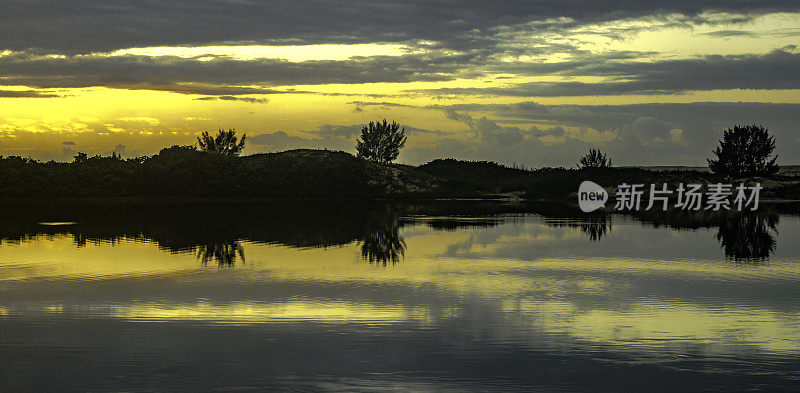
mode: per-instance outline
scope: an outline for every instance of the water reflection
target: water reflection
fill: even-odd
[[[265,244],[278,244],[295,248],[323,248],[341,246],[356,242],[361,244],[363,258],[371,263],[384,265],[402,260],[406,245],[398,231],[402,225],[398,217],[410,208],[380,203],[255,203],[199,202],[195,203],[152,203],[145,206],[137,203],[83,204],[24,204],[17,206],[3,206],[1,214],[7,218],[0,223],[0,237],[7,242],[18,242],[39,236],[70,235],[79,248],[91,243],[118,243],[121,239],[152,241],[162,249],[175,253],[193,252],[203,264],[213,261],[220,266],[234,266],[237,260],[244,262],[243,241]],[[64,222],[68,216],[73,223],[68,226],[43,226],[39,222],[52,222],[57,217]]]
[[[52,215],[39,208],[28,211],[35,219],[7,210],[1,213],[0,306],[0,391],[75,390],[88,391],[239,390],[264,386],[276,390],[388,391],[402,389],[471,391],[618,390],[620,379],[632,390],[689,390],[793,387],[800,376],[800,267],[797,263],[800,246],[777,236],[800,234],[800,218],[766,210],[760,215],[688,215],[673,217],[600,214],[586,216],[570,207],[546,209],[539,204],[463,204],[265,204],[216,207],[184,205],[143,210],[116,205]],[[771,260],[744,270],[724,259],[726,255]],[[68,220],[77,224],[57,228],[37,223]],[[30,370],[50,370],[47,382]],[[202,269],[199,262],[236,269]]]
[[[777,214],[739,213],[728,215],[721,220],[717,238],[727,257],[735,262],[750,263],[764,263],[775,251],[777,242],[775,238],[779,218]]]
[[[234,266],[238,260],[244,262],[243,242],[262,244],[277,244],[297,248],[319,248],[336,247],[354,243],[360,246],[362,259],[370,263],[384,266],[402,261],[407,251],[407,245],[401,233],[404,226],[421,223],[437,231],[453,232],[473,228],[491,228],[518,217],[534,214],[542,217],[547,226],[574,229],[591,242],[600,242],[613,235],[613,221],[628,217],[602,211],[586,214],[571,204],[538,202],[527,204],[503,204],[483,202],[394,203],[237,203],[225,202],[167,203],[49,204],[24,204],[13,206],[1,205],[0,239],[6,242],[18,242],[39,236],[70,235],[78,248],[93,243],[118,243],[124,239],[154,242],[162,249],[175,253],[193,252],[204,265],[212,261],[221,266]],[[662,211],[637,212],[632,218],[656,228],[665,227],[679,231],[716,228],[718,244],[724,256],[735,262],[762,263],[768,260],[777,247],[777,229],[779,214],[775,207],[764,207],[760,212]],[[55,222],[71,225],[42,225]]]
[[[580,232],[587,236],[590,242],[600,241],[604,237],[608,236],[612,230],[612,223],[610,217],[604,213],[587,215],[587,217],[576,219],[550,219],[546,220],[547,224],[554,227],[578,228]]]
[[[395,264],[399,262],[405,255],[406,243],[403,237],[399,235],[400,224],[397,210],[387,207],[375,214],[375,219],[366,222],[367,226],[363,238],[359,240],[362,259],[372,264],[387,266],[388,263]]]
[[[245,261],[244,249],[240,241],[229,241],[230,242],[204,244],[197,246],[196,253],[197,257],[205,267],[211,261],[215,261],[221,267],[233,267],[238,257],[244,265]]]
[[[680,211],[639,213],[637,217],[643,221],[657,227],[665,226],[677,230],[708,228],[718,228],[716,238],[727,259],[739,263],[765,263],[775,250],[777,243],[776,237],[779,220],[779,215],[776,206],[768,206],[757,212],[715,211]]]

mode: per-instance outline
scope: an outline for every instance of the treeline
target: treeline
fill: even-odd
[[[581,181],[588,180],[611,187],[619,184],[704,183],[727,181],[720,175],[690,171],[654,171],[633,168],[591,167],[578,169],[546,168],[531,170],[511,168],[496,163],[440,159],[418,166],[382,163],[356,157],[349,153],[338,151],[301,149],[282,152],[241,156],[200,151],[190,146],[174,146],[162,150],[154,156],[126,159],[115,156],[108,157],[79,155],[71,163],[43,162],[17,157],[0,158],[0,197],[8,198],[99,197],[196,197],[294,199],[484,198],[514,196],[535,199],[563,199],[576,192]],[[762,196],[791,198],[800,195],[796,180],[763,191]]]
[[[242,157],[204,152],[185,146],[172,146],[151,157],[124,159],[117,157],[89,157],[78,155],[72,163],[47,162],[43,163],[18,157],[0,158],[0,197],[107,197],[130,196],[244,197],[275,198],[342,198],[373,197],[380,193],[379,185],[372,179],[370,163],[343,152],[298,150],[284,153],[262,154]]]

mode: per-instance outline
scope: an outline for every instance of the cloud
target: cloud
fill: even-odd
[[[254,145],[267,148],[271,151],[276,151],[303,148],[323,149],[321,148],[348,151],[354,151],[354,134],[360,131],[360,126],[356,125],[347,126],[329,125],[326,124],[316,129],[298,133],[304,136],[290,136],[285,131],[280,131],[269,133],[262,133],[252,136],[248,136],[248,142]]]
[[[0,98],[48,98],[61,97],[60,95],[44,92],[32,90],[16,91],[4,90],[0,90]]]
[[[471,116],[465,114],[461,114],[449,109],[445,109],[444,113],[446,118],[452,120],[462,123],[470,127],[474,127],[474,122]]]
[[[624,94],[674,94],[691,91],[735,89],[800,89],[800,73],[795,71],[800,68],[800,54],[779,49],[763,55],[733,55],[729,56],[709,55],[694,59],[671,60],[646,62],[638,61],[597,61],[588,63],[583,61],[539,65],[535,64],[520,64],[513,69],[506,65],[506,71],[523,75],[540,76],[553,74],[568,77],[582,76],[603,77],[609,81],[589,83],[572,81],[558,82],[527,82],[505,87],[440,88],[414,91],[428,94],[485,95],[535,97],[609,95]]]
[[[536,126],[532,126],[529,130],[532,136],[539,137],[545,137],[549,136],[556,137],[561,137],[565,136],[566,132],[562,127],[558,126],[550,128],[544,129]]]
[[[159,3],[157,7],[149,2],[127,2],[109,6],[105,0],[89,0],[67,3],[57,0],[32,0],[13,4],[0,15],[0,36],[4,37],[4,46],[13,50],[36,48],[68,54],[96,52],[135,47],[214,44],[236,42],[286,44],[391,42],[430,41],[450,48],[471,47],[493,39],[485,33],[518,25],[545,28],[557,21],[575,26],[602,21],[679,13],[696,22],[710,22],[702,15],[705,10],[744,14],[758,14],[768,12],[797,11],[800,7],[794,0],[737,1],[715,0],[703,2],[684,0],[660,1],[657,6],[643,6],[639,0],[600,1],[588,7],[558,0],[531,1],[515,0],[505,1],[502,7],[479,0],[461,0],[455,8],[451,2],[412,2],[397,0],[382,1],[352,0],[312,1],[273,0],[267,8],[260,2],[216,0],[177,0]],[[43,10],[58,10],[58,18],[53,18],[53,14]]]
[[[463,104],[422,106],[418,109],[440,110],[446,118],[458,121],[468,126],[462,133],[450,133],[437,140],[438,146],[428,149],[407,148],[407,155],[400,157],[410,161],[436,158],[437,151],[443,156],[468,157],[493,160],[508,163],[525,163],[529,165],[573,165],[576,157],[592,147],[598,147],[609,154],[618,165],[703,165],[721,136],[723,130],[735,124],[762,124],[774,134],[778,142],[776,151],[785,165],[800,162],[800,127],[797,122],[800,104],[748,103],[657,103],[626,105],[545,105],[534,102],[523,102],[511,104]],[[516,127],[501,127],[501,123],[512,124],[535,124],[526,130]],[[470,113],[487,114],[487,119],[482,122],[471,117]]]
[[[482,106],[470,108],[484,112],[489,111],[500,118],[527,119],[538,122],[550,123],[573,127],[582,127],[616,135],[616,139],[604,145],[614,156],[616,163],[629,165],[682,163],[686,165],[705,165],[705,159],[716,144],[723,130],[735,124],[762,124],[774,134],[778,142],[776,152],[781,155],[782,162],[792,164],[800,161],[799,147],[794,139],[800,132],[796,119],[800,109],[800,104],[744,103],[695,103],[677,104],[659,103],[628,105],[555,105],[543,106],[534,102],[508,105]]]
[[[573,157],[580,152],[594,145],[584,141],[566,136],[565,131],[559,127],[543,130],[535,126],[527,130],[512,126],[501,126],[496,119],[490,119],[484,116],[478,119],[472,118],[469,114],[457,112],[453,110],[444,110],[445,117],[467,125],[468,129],[462,133],[450,133],[437,139],[434,147],[409,147],[401,158],[414,162],[427,161],[437,158],[450,157],[475,160],[490,160],[509,165],[520,164],[542,166],[573,166]],[[552,135],[560,137],[558,141],[550,144],[543,143],[538,137]]]
[[[47,88],[71,88],[101,86],[124,89],[142,89],[227,98],[240,95],[295,94],[299,93],[335,95],[345,93],[283,90],[279,86],[303,85],[426,82],[468,79],[487,75],[560,76],[565,80],[522,83],[505,87],[428,89],[415,92],[444,95],[565,96],[623,94],[672,94],[686,91],[740,88],[753,89],[791,89],[800,87],[800,78],[795,74],[800,55],[784,50],[764,55],[709,56],[697,58],[654,61],[657,53],[613,49],[602,53],[585,49],[585,34],[618,40],[648,29],[710,25],[731,26],[768,11],[800,11],[800,6],[787,0],[733,4],[720,0],[700,5],[684,0],[660,3],[658,8],[642,6],[633,0],[595,4],[591,7],[574,7],[555,0],[534,3],[514,0],[502,7],[492,7],[476,0],[460,3],[458,9],[438,3],[425,6],[397,1],[375,3],[356,0],[357,6],[326,3],[322,8],[279,1],[269,9],[286,11],[270,24],[277,14],[245,2],[230,3],[219,0],[200,0],[192,5],[180,0],[160,7],[156,18],[151,7],[134,4],[124,6],[125,23],[109,27],[102,35],[89,33],[122,15],[91,0],[80,6],[58,6],[63,19],[75,22],[57,25],[58,34],[43,35],[43,31],[56,27],[38,20],[37,7],[44,7],[53,0],[36,0],[13,11],[15,18],[0,16],[0,31],[12,51],[0,54],[0,84]],[[193,57],[179,56],[111,55],[115,49],[170,45],[182,46],[276,44],[286,45],[371,43],[403,43],[409,51],[393,56],[379,54],[339,60],[290,61],[274,58],[245,59],[211,53]],[[728,29],[702,33],[712,38],[750,34],[743,30]],[[560,62],[530,60],[508,61],[521,56],[552,58],[568,58]],[[568,79],[578,76],[605,77],[607,81],[590,83]],[[331,20],[331,14],[351,15],[347,20]],[[235,14],[241,18],[230,24],[220,24]],[[347,21],[362,20],[356,32]],[[25,19],[32,24],[11,29]],[[199,29],[198,19],[212,21]],[[28,96],[44,96],[48,94],[31,91]],[[156,34],[160,26],[170,33]],[[324,23],[308,24],[319,17]],[[245,28],[247,21],[255,21],[250,28]],[[21,32],[38,25],[36,31]],[[382,95],[363,91],[363,95]],[[392,17],[378,13],[386,10]]]
[[[494,121],[490,120],[484,117],[474,121],[471,128],[475,133],[480,141],[487,144],[492,145],[510,147],[523,141],[526,135],[524,131],[516,127],[503,127],[499,125]]]
[[[654,61],[631,60],[646,57],[648,53],[632,52],[613,52],[600,55],[582,55],[568,61],[553,63],[521,62],[498,62],[492,59],[493,51],[475,51],[460,53],[439,52],[398,56],[378,56],[340,61],[314,61],[294,62],[272,59],[238,60],[220,57],[206,61],[168,56],[151,57],[130,55],[109,57],[92,55],[59,57],[39,56],[21,52],[0,57],[0,74],[7,75],[0,84],[33,86],[39,88],[59,88],[100,86],[129,89],[143,89],[230,98],[239,95],[294,94],[310,92],[239,86],[244,85],[278,85],[434,81],[448,81],[456,78],[477,77],[489,72],[534,76],[553,75],[566,77],[589,76],[606,78],[606,81],[589,83],[573,81],[521,83],[505,87],[442,88],[410,91],[441,95],[564,96],[623,94],[672,94],[692,90],[743,89],[800,89],[800,53],[793,53],[791,48],[783,48],[761,55],[709,55],[696,58]],[[51,97],[55,95],[33,91],[21,92],[3,91],[0,95]],[[250,102],[258,99],[246,98],[240,100]]]
[[[63,145],[68,145],[72,146],[76,145],[76,143],[72,141],[66,141],[61,144]]]
[[[710,36],[715,37],[723,37],[744,36],[756,37],[759,35],[753,32],[741,30],[719,30],[717,31],[702,33],[702,35]]]
[[[166,82],[169,84],[160,85],[156,85],[145,83],[126,85],[127,84],[111,85],[110,87],[133,90],[142,90],[165,91],[173,92],[182,94],[215,96],[226,95],[224,96],[247,95],[285,94],[302,93],[307,93],[303,92],[290,90],[279,90],[259,88],[219,85],[220,84],[207,84],[187,82]]]
[[[110,88],[175,92],[203,101],[264,103],[279,100],[275,94],[349,95],[334,88],[288,89],[295,85],[348,84],[347,89],[375,102],[349,102],[356,114],[345,113],[345,120],[381,109],[415,114],[427,111],[454,121],[447,132],[425,128],[426,123],[404,124],[409,135],[422,135],[426,148],[411,141],[400,158],[411,162],[446,154],[467,158],[566,165],[591,145],[613,154],[616,163],[702,163],[724,128],[736,123],[760,122],[775,132],[782,160],[798,160],[796,104],[710,103],[620,105],[542,105],[533,101],[506,105],[470,104],[465,95],[527,97],[681,94],[692,90],[743,89],[800,89],[800,55],[792,45],[764,54],[713,55],[714,46],[698,49],[705,54],[690,58],[668,57],[665,53],[607,49],[621,46],[619,41],[649,29],[697,29],[692,33],[703,42],[723,42],[758,34],[771,37],[759,51],[786,44],[775,43],[779,34],[798,34],[784,24],[768,31],[742,23],[766,13],[800,11],[800,3],[793,0],[739,1],[713,0],[706,2],[675,0],[643,5],[640,0],[599,1],[586,8],[559,0],[511,0],[500,6],[479,0],[466,0],[459,3],[355,0],[305,1],[274,0],[268,7],[253,1],[205,0],[177,0],[163,3],[133,2],[31,0],[17,3],[1,14],[0,86],[27,86],[26,90],[0,90],[0,97],[58,97],[62,89],[102,86]],[[274,58],[243,59],[212,53],[194,57],[175,56],[109,55],[116,49],[177,45],[197,48],[210,45],[304,45],[320,44],[399,43],[408,49],[391,56],[380,53],[341,60],[292,61]],[[72,121],[37,121],[26,126],[3,124],[3,133],[14,134],[18,128],[59,134],[49,142],[56,156],[67,138],[106,153],[118,141],[138,149],[145,149],[122,134],[143,134],[158,125],[166,134],[202,118],[164,112],[161,120],[134,116],[93,123]],[[298,132],[266,129],[251,137],[252,145],[260,148],[329,147],[352,151],[352,144],[362,125],[312,125]],[[399,90],[367,87],[352,89],[354,84],[444,81],[462,88]],[[97,147],[72,133],[80,127],[95,136],[111,132],[113,140]],[[440,105],[415,106],[418,97]],[[483,84],[482,77],[498,78]]]
[[[22,52],[18,52],[0,57],[0,75],[8,75],[0,80],[0,84],[33,86],[41,88],[70,88],[100,86],[115,88],[169,91],[186,94],[218,95],[267,94],[302,93],[294,90],[279,91],[273,89],[242,87],[236,85],[286,85],[309,84],[433,81],[454,80],[455,74],[483,61],[480,53],[451,54],[442,52],[430,54],[418,54],[399,56],[378,56],[338,61],[314,61],[292,62],[276,59],[237,60],[224,57],[216,57],[208,61],[170,56],[151,57],[130,55],[116,56],[85,55],[81,56],[43,56]]]
[[[269,100],[265,98],[242,97],[230,96],[227,95],[223,96],[219,96],[205,97],[195,98],[195,100],[202,100],[211,101],[215,100],[232,101],[241,101],[249,103],[260,104],[264,104],[269,102]]]
[[[57,157],[57,161],[72,161],[77,153],[74,149],[68,147],[64,147],[61,151],[59,157]]]
[[[683,134],[682,130],[676,128],[670,123],[651,117],[641,117],[631,124],[629,128],[630,136],[634,138],[642,145],[662,145],[670,143],[685,143],[681,139]]]
[[[563,166],[570,167],[574,165],[579,155],[595,145],[578,139],[566,138],[558,143],[546,144],[527,132],[515,127],[505,127],[499,126],[490,119],[485,119],[483,127],[487,128],[488,132],[484,131],[478,138],[474,138],[471,130],[468,134],[451,134],[436,140],[434,146],[410,146],[401,151],[400,160],[411,163],[422,163],[438,158],[454,158],[470,160],[489,160],[508,165],[521,164],[540,167],[545,166]]]
[[[341,138],[350,139],[360,134],[363,125],[334,125],[326,124],[321,126],[316,130],[311,132],[325,138],[336,137]]]

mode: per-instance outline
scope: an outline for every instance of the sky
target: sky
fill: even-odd
[[[354,143],[363,124],[385,118],[403,125],[409,138],[397,161],[416,165],[438,158],[496,161],[508,165],[572,167],[589,148],[601,148],[618,165],[705,165],[723,130],[736,124],[761,124],[775,135],[780,165],[800,164],[800,1],[779,0],[646,1],[628,0],[582,2],[573,0],[452,1],[367,0],[189,0],[157,1],[87,0],[79,2],[52,0],[0,0],[0,155],[17,155],[42,160],[70,161],[77,152],[128,157],[155,154],[164,146],[193,144],[200,132],[231,128],[248,135],[245,155],[299,148],[325,148],[355,152]]]

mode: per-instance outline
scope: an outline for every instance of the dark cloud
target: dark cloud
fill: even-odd
[[[618,141],[608,144],[607,148],[615,154],[615,162],[628,165],[681,163],[702,166],[721,135],[723,130],[735,124],[762,124],[776,136],[778,153],[785,164],[800,162],[800,116],[800,104],[746,103],[693,103],[677,104],[655,103],[632,105],[555,105],[545,106],[534,103],[522,103],[510,105],[473,106],[469,109],[492,113],[499,119],[526,120],[617,133]],[[447,109],[465,110],[469,106],[465,106]]]
[[[501,73],[527,76],[558,75],[568,78],[579,76],[607,77],[607,82],[587,83],[566,80],[562,82],[533,82],[498,88],[449,88],[419,91],[438,95],[569,96],[621,94],[670,94],[684,91],[738,88],[751,89],[800,89],[800,75],[795,71],[800,63],[800,54],[779,50],[763,55],[707,56],[695,59],[648,61],[651,52],[615,51],[599,54],[580,50],[571,44],[556,41],[541,33],[551,30],[562,33],[581,24],[644,15],[655,15],[658,25],[707,23],[699,13],[704,10],[761,12],[799,8],[783,2],[766,5],[754,2],[728,4],[724,2],[701,6],[680,2],[667,3],[655,8],[625,2],[596,4],[591,7],[566,6],[563,2],[514,3],[500,9],[471,1],[455,9],[437,3],[425,8],[417,4],[385,2],[330,10],[335,4],[325,4],[325,12],[309,13],[303,18],[314,19],[318,13],[357,12],[387,8],[396,15],[420,13],[421,19],[409,19],[372,32],[372,24],[383,17],[372,17],[348,34],[325,34],[323,42],[402,42],[421,51],[397,56],[369,56],[340,60],[321,60],[294,62],[277,59],[242,60],[211,54],[190,58],[170,56],[134,56],[74,55],[75,51],[65,50],[66,56],[46,56],[66,46],[35,45],[37,33],[24,37],[29,43],[24,47],[8,46],[19,51],[0,56],[0,84],[50,88],[105,86],[115,88],[158,90],[214,96],[301,93],[307,92],[278,90],[270,87],[303,84],[349,84],[386,82],[445,81]],[[274,42],[284,41],[296,44],[315,42],[313,29],[335,28],[341,21],[327,19],[326,23],[311,27],[296,27],[298,36],[257,38],[262,21],[253,30],[241,29],[242,21],[220,27],[218,22],[200,32],[195,24],[186,28],[197,33],[191,41],[170,43],[187,45]],[[147,16],[152,9],[138,5],[100,6],[89,0],[84,6],[60,5],[53,14],[62,16],[49,21],[58,25],[74,10],[89,11],[97,7],[97,18],[90,18],[91,13],[75,17],[105,24],[100,15],[115,16],[118,11],[131,13],[124,30],[135,36],[138,11]],[[154,24],[172,18],[177,23],[187,16],[218,9],[223,3],[201,0],[194,7],[175,2],[150,6],[161,11]],[[510,62],[497,59],[525,55],[544,55],[553,53],[567,54],[573,59],[561,62]],[[268,12],[251,3],[226,4],[232,13],[246,9],[252,11],[244,20],[259,14],[270,20],[281,7],[280,3]],[[109,39],[120,27],[114,27],[109,34],[90,37],[79,35],[82,45],[98,44],[104,50],[103,40]],[[508,43],[508,37],[520,32],[533,34],[524,45]],[[304,4],[282,14],[279,24],[297,17]],[[119,47],[170,44],[153,37],[153,43],[142,37],[144,41]],[[96,25],[73,22],[63,29],[92,29]],[[414,29],[424,21],[444,16],[445,22]],[[18,17],[38,18],[28,2],[16,8],[31,10]],[[747,32],[737,30],[719,30],[709,35],[740,35]],[[675,20],[663,16],[667,11],[684,12],[684,16]],[[149,26],[140,33],[148,37],[157,27]],[[184,33],[179,23],[171,27],[178,36]],[[47,40],[72,39],[67,33]],[[0,34],[7,28],[0,15]],[[0,93],[39,96],[43,93]],[[44,7],[48,0],[31,1]],[[11,43],[18,32],[7,33]],[[225,20],[229,13],[213,15]],[[382,96],[365,90],[362,95]],[[390,38],[380,38],[397,28]],[[631,34],[628,30],[611,35]],[[646,29],[646,24],[630,29]],[[45,30],[52,26],[36,25]]]
[[[268,99],[264,98],[242,97],[233,96],[227,95],[221,96],[215,96],[203,97],[195,98],[195,100],[199,100],[212,101],[216,100],[231,101],[241,101],[249,103],[259,104],[268,103]]]
[[[340,61],[315,61],[293,62],[275,59],[237,60],[221,57],[206,61],[169,56],[154,57],[129,55],[123,56],[71,56],[63,58],[32,55],[28,53],[17,53],[0,57],[0,75],[6,76],[0,80],[0,84],[33,86],[45,88],[60,88],[102,86],[131,89],[165,90],[188,94],[226,95],[287,93],[283,91],[225,85],[251,85],[256,84],[273,85],[430,81],[453,80],[456,72],[464,72],[468,68],[483,61],[480,54],[435,54],[392,56],[380,56]],[[479,75],[472,71],[472,76]]]
[[[455,112],[455,111],[447,109],[444,111],[446,118],[460,122],[470,127],[474,127],[474,122],[471,116]]]
[[[695,20],[703,19],[698,15],[707,10],[752,14],[779,11],[797,11],[800,6],[795,0],[740,1],[714,0],[701,2],[684,0],[665,1],[654,4],[637,0],[594,1],[589,5],[582,1],[546,0],[542,1],[510,0],[500,4],[477,0],[453,1],[399,1],[334,0],[314,1],[275,0],[268,2],[216,0],[188,0],[160,1],[86,0],[78,2],[66,2],[58,0],[5,0],[0,19],[0,33],[5,47],[16,50],[39,48],[67,53],[85,53],[123,48],[162,45],[193,45],[237,42],[291,44],[324,43],[399,42],[418,40],[437,41],[450,48],[472,47],[493,40],[484,33],[502,26],[514,26],[534,20],[547,24],[553,18],[568,17],[573,25],[649,15],[683,14]]]
[[[444,88],[424,90],[424,92],[433,94],[523,96],[529,97],[574,96],[628,94],[673,94],[695,90],[754,89],[800,89],[800,53],[793,53],[783,50],[776,50],[764,55],[741,55],[725,56],[713,55],[695,59],[672,60],[649,62],[580,61],[549,64],[523,64],[516,67],[514,72],[525,75],[549,75],[606,77],[611,80],[606,82],[589,83],[569,81],[565,82],[529,82],[508,87],[470,88]],[[511,71],[510,66],[504,66],[506,71]]]
[[[661,146],[678,143],[683,143],[682,135],[684,131],[675,124],[652,117],[640,117],[628,126],[623,128],[621,131],[623,138],[628,138],[640,145],[657,145]]]
[[[444,111],[446,117],[466,125],[469,129],[463,133],[442,134],[433,147],[407,147],[399,158],[412,163],[419,163],[438,158],[452,157],[473,160],[490,160],[509,165],[519,164],[541,166],[572,166],[575,155],[593,146],[592,144],[570,137],[565,137],[565,131],[560,126],[544,132],[535,126],[525,130],[518,127],[501,125],[495,120],[484,117],[473,119],[470,115],[449,110]],[[547,145],[538,138],[546,134],[560,137],[559,142]]]
[[[405,104],[393,102],[384,101],[380,102],[374,101],[352,101],[347,104],[359,106],[359,105],[376,107],[392,108],[390,107],[411,108],[418,108],[418,106],[410,104]]]
[[[406,125],[402,125],[402,127],[405,131],[406,135],[410,135],[412,136],[418,134],[439,135],[437,136],[445,135],[447,133],[440,130],[433,130],[418,128]]]
[[[432,105],[419,108],[443,111],[444,116],[468,126],[460,139],[442,140],[439,146],[424,149],[410,148],[404,159],[414,161],[435,158],[438,150],[444,156],[460,157],[457,153],[476,159],[488,159],[506,163],[523,163],[536,166],[573,165],[577,156],[590,147],[600,147],[611,155],[615,163],[622,165],[695,165],[704,166],[723,130],[735,124],[762,124],[776,136],[778,153],[783,164],[794,164],[800,161],[800,104],[748,103],[654,103],[630,105],[543,105],[532,101],[512,104],[476,104]],[[503,127],[498,124],[532,124],[540,124],[526,130],[516,127]],[[547,136],[557,137],[556,143],[545,145],[538,138]],[[490,114],[481,122],[471,117],[470,113]],[[589,142],[590,136],[606,142]],[[365,107],[370,104],[362,102]]]
[[[569,167],[574,166],[578,156],[595,145],[575,138],[564,138],[560,142],[547,145],[537,138],[531,132],[514,127],[503,127],[488,119],[482,119],[477,122],[482,123],[480,130],[474,130],[465,137],[457,135],[437,139],[435,146],[411,146],[401,151],[400,160],[411,163],[422,163],[438,158],[454,158],[472,160],[488,160],[497,162],[507,165],[513,165],[517,164],[540,167],[545,166],[562,166]],[[477,138],[472,132],[478,131]]]
[[[143,83],[144,84],[122,85],[113,85],[108,87],[124,88],[131,90],[143,90],[168,91],[183,94],[190,94],[216,96],[221,95],[229,96],[244,95],[292,94],[295,93],[308,93],[294,90],[279,90],[260,88],[245,87],[218,85],[201,84],[195,83],[176,82],[166,85],[158,85]]]
[[[76,143],[72,141],[66,141],[61,144],[63,145],[68,145],[72,146],[76,145]]]
[[[277,150],[281,150],[291,145],[298,145],[306,143],[315,144],[319,142],[318,140],[314,140],[303,138],[290,136],[282,131],[271,133],[265,133],[251,136],[247,139],[250,144],[267,146]]]
[[[532,126],[529,130],[533,136],[538,137],[552,136],[555,137],[561,137],[565,136],[566,132],[562,127],[558,126],[546,129],[541,128],[536,126]]]
[[[18,91],[0,90],[0,98],[46,98],[61,97],[55,94],[37,91],[31,90]]]
[[[354,143],[355,137],[360,131],[362,125],[335,125],[325,124],[314,130],[308,130],[300,133],[305,136],[290,136],[285,131],[280,131],[269,133],[263,133],[252,136],[248,136],[248,142],[271,151],[276,151],[301,148],[330,149],[349,151],[354,151]]]
[[[445,110],[445,116],[449,119],[460,122],[468,126],[471,131],[475,134],[476,139],[484,143],[508,147],[516,144],[522,142],[527,133],[516,127],[502,127],[495,122],[484,117],[476,120],[469,115],[449,110]]]
[[[720,30],[701,34],[704,35],[714,37],[723,37],[742,36],[746,36],[757,37],[758,34],[749,31],[739,30]]]
[[[355,137],[353,136],[359,135],[363,125],[350,125],[346,126],[342,125],[335,125],[325,124],[316,130],[311,132],[325,138],[329,138],[332,137],[349,139]]]
[[[300,93],[269,88],[273,86],[306,84],[441,81],[475,77],[491,73],[511,73],[519,75],[605,76],[611,80],[605,83],[557,82],[529,83],[503,88],[451,88],[425,91],[436,94],[482,94],[516,96],[563,96],[620,94],[666,94],[684,91],[726,88],[771,89],[800,87],[797,69],[799,55],[779,50],[764,56],[711,56],[695,59],[650,62],[641,60],[653,53],[618,51],[599,54],[577,49],[572,43],[553,40],[543,32],[600,34],[618,38],[647,28],[647,24],[592,31],[580,30],[584,24],[646,16],[660,26],[744,21],[762,12],[800,11],[800,3],[788,0],[695,2],[675,0],[652,5],[633,0],[592,2],[591,8],[571,1],[552,0],[536,1],[510,0],[499,6],[476,0],[462,1],[456,6],[449,2],[335,0],[301,2],[278,0],[265,4],[247,1],[205,0],[149,1],[135,2],[88,0],[77,3],[48,0],[14,1],[0,16],[1,49],[15,50],[0,57],[0,84],[50,88],[105,86],[115,88],[159,90],[213,96]],[[293,62],[276,59],[241,60],[210,54],[194,58],[134,56],[101,56],[96,53],[124,48],[163,45],[252,44],[373,43],[399,42],[423,51],[396,56],[368,56],[336,61],[328,60]],[[499,62],[498,57],[557,53],[568,53],[574,60],[556,63]],[[4,91],[0,97],[52,97],[51,93]],[[748,34],[741,30],[718,30],[707,35],[726,36]],[[509,36],[528,33],[525,44],[508,43]],[[705,18],[703,11],[739,13],[725,17]],[[46,56],[60,52],[66,56]]]

